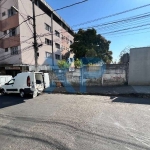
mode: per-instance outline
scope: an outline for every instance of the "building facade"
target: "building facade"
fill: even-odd
[[[33,17],[32,6],[32,0],[0,0],[0,8],[1,6],[0,13],[0,74],[10,74],[15,75],[19,72],[26,71],[30,71],[35,69],[34,65],[35,63],[34,59],[33,36],[33,22],[32,15]],[[63,58],[63,55],[69,51],[70,51],[70,46],[73,41],[73,31],[65,21],[54,11],[53,14],[53,19],[51,19],[51,14],[53,10],[44,0],[35,0],[35,11],[36,19],[37,41],[40,46],[38,52],[39,54],[38,60],[39,70],[45,70],[49,69],[52,65],[52,56],[54,59],[54,65],[57,65],[57,61]],[[19,13],[12,7],[13,6],[19,10]],[[53,26],[53,42],[52,39],[52,24]],[[53,57],[52,54],[52,41],[53,43]]]

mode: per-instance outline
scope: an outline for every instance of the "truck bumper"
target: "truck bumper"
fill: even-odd
[[[25,88],[24,90],[25,94],[33,94],[33,91],[29,88]]]

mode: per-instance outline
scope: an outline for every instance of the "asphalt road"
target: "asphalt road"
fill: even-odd
[[[0,96],[0,150],[150,150],[150,99],[129,98],[96,96],[70,95],[48,94],[44,94],[33,99],[27,98],[23,100],[17,96],[13,95],[7,96]]]

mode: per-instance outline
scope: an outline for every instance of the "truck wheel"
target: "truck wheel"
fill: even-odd
[[[4,88],[3,90],[2,88],[1,95],[5,96],[3,95],[6,95]]]
[[[26,93],[22,90],[20,90],[20,97],[24,98],[25,94]]]

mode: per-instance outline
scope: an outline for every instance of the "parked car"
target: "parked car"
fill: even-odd
[[[16,93],[20,94],[21,97],[23,97],[27,94],[32,94],[33,97],[35,97],[42,92],[43,92],[44,88],[45,88],[49,87],[50,83],[49,81],[49,77],[48,73],[36,72],[23,72],[25,73],[20,73],[9,81],[10,82],[4,83],[6,84],[2,86],[1,92],[4,96],[4,94]]]
[[[12,75],[0,75],[0,88],[1,90],[1,86],[2,86],[14,77],[10,76]]]

